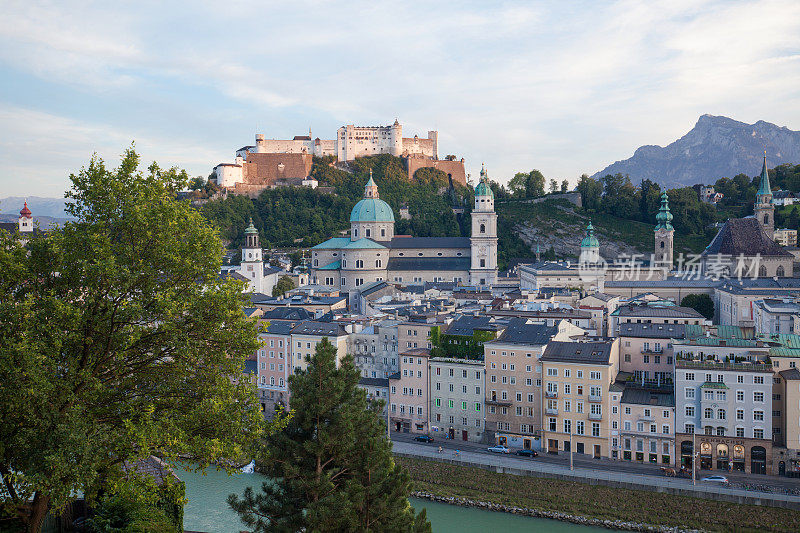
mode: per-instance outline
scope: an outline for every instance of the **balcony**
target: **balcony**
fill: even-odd
[[[663,348],[657,348],[659,349],[651,348],[643,348],[641,351],[642,354],[656,355],[660,355],[664,353],[664,352]]]
[[[493,399],[486,399],[485,403],[488,405],[493,405],[497,406],[508,407],[512,405],[512,402],[509,400],[499,400],[495,397],[491,398]]]
[[[654,422],[654,420],[655,420],[653,416],[645,416],[643,415],[639,417],[639,421],[646,422]]]
[[[591,393],[588,397],[588,401],[590,402],[597,403],[601,403],[602,401],[602,396],[598,395],[591,395]]]
[[[544,412],[548,415],[558,415],[558,409],[556,408],[546,408]]]
[[[602,420],[602,413],[591,413],[591,411],[588,415],[589,420],[598,421]]]
[[[558,397],[558,392],[556,391],[545,391],[545,397],[551,399],[557,399]]]

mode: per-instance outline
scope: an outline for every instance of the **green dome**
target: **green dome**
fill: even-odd
[[[475,188],[475,196],[484,196],[493,197],[493,193],[489,185],[488,180],[488,175],[483,164],[482,165],[480,175],[480,179],[478,184]]]
[[[475,189],[475,196],[486,196],[493,197],[493,193],[490,186],[484,181],[480,181]]]
[[[378,198],[364,198],[357,203],[351,211],[350,222],[393,222],[395,221],[392,209],[386,202]]]
[[[594,235],[592,223],[590,222],[587,228],[587,235],[581,242],[581,248],[599,248],[600,245],[598,240]]]
[[[247,228],[245,230],[245,234],[257,234],[258,232],[253,223],[252,218],[250,218],[249,224]]]

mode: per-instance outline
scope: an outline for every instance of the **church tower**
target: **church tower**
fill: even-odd
[[[262,259],[262,250],[260,246],[258,232],[253,223],[252,217],[248,226],[245,230],[245,241],[241,251],[241,259],[240,274],[248,279],[250,289],[254,292],[262,292],[264,275],[264,267]]]
[[[581,242],[580,249],[579,264],[584,265],[595,265],[600,263],[599,242],[594,233],[593,225],[590,221],[586,229],[586,237]]]
[[[30,233],[34,231],[32,213],[28,207],[26,202],[24,202],[24,206],[20,213],[18,220],[18,229],[20,234],[25,234]]]
[[[754,215],[770,239],[774,239],[774,207],[772,203],[772,195],[769,180],[766,158],[766,151],[765,151],[759,187],[757,191],[754,209]]]
[[[668,197],[666,190],[661,194],[661,205],[659,211],[656,216],[657,224],[655,228],[655,245],[654,256],[655,266],[663,268],[670,272],[673,265],[673,243],[674,229],[671,223],[673,216],[669,210]]]
[[[497,283],[497,215],[494,209],[494,196],[488,182],[488,177],[485,169],[482,165],[480,181],[475,189],[475,203],[471,216],[472,230],[470,242],[471,250],[470,284],[480,288],[489,287]]]

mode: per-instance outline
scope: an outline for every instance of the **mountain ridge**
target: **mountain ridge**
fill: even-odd
[[[751,176],[757,175],[761,167],[763,154],[765,149],[769,168],[782,164],[800,162],[800,132],[762,120],[749,124],[728,117],[705,114],[700,116],[694,127],[684,135],[666,146],[644,145],[636,149],[630,158],[614,162],[592,176],[596,180],[608,174],[628,174],[636,184],[647,178],[668,187],[691,186],[698,183],[712,184],[721,177],[732,177],[741,173]]]

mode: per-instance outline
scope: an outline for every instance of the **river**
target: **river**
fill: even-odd
[[[235,533],[244,529],[235,512],[230,510],[226,502],[227,495],[232,493],[241,494],[248,485],[259,491],[263,477],[257,474],[241,474],[229,476],[223,471],[209,469],[205,475],[178,468],[175,473],[186,483],[186,496],[188,501],[185,507],[184,522],[184,530],[207,533]],[[484,533],[488,531],[503,531],[549,533],[590,533],[601,529],[552,520],[519,516],[503,513],[454,506],[411,498],[411,504],[418,510],[425,507],[435,533]]]

